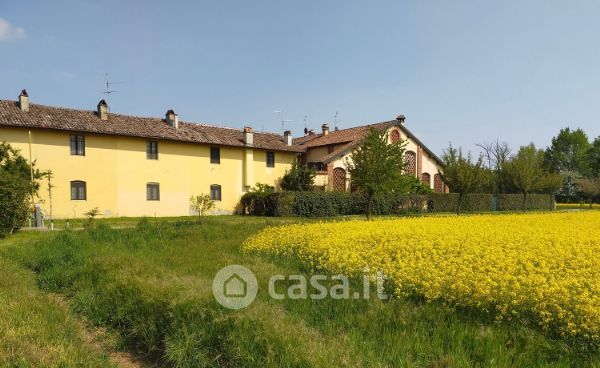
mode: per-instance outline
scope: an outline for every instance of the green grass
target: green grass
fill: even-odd
[[[36,275],[9,259],[0,257],[0,366],[27,367],[42,367],[61,366],[65,367],[84,366],[110,366],[106,357],[93,350],[83,339],[79,325],[75,319],[56,298],[38,289],[36,285]],[[9,240],[0,241],[1,246],[23,246],[39,238],[41,234],[19,234]]]
[[[515,323],[495,323],[469,311],[458,311],[446,306],[411,300],[380,301],[376,300],[271,300],[265,291],[269,277],[274,274],[286,275],[311,271],[293,259],[278,259],[240,252],[240,245],[246,237],[267,226],[302,220],[298,219],[272,219],[245,217],[215,217],[206,219],[201,225],[179,219],[164,221],[148,218],[131,228],[111,229],[100,220],[96,229],[76,232],[70,231],[35,235],[37,241],[0,246],[0,256],[29,277],[27,287],[39,298],[46,300],[47,296],[34,288],[33,271],[37,287],[45,293],[59,293],[67,297],[73,310],[94,325],[106,327],[119,334],[122,347],[148,359],[169,366],[192,367],[465,367],[600,367],[600,354],[596,351],[585,351],[578,346],[546,336],[535,328]],[[212,278],[221,267],[232,264],[242,264],[253,270],[259,280],[260,290],[257,300],[249,307],[240,311],[226,310],[214,301],[211,288]],[[119,220],[110,224],[133,226],[130,220]],[[73,340],[73,349],[85,347]]]

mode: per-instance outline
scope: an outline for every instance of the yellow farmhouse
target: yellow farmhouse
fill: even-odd
[[[51,205],[53,218],[75,218],[94,208],[98,208],[103,216],[183,216],[193,214],[189,204],[190,195],[208,194],[215,203],[215,214],[227,214],[235,212],[242,195],[259,182],[278,188],[279,180],[297,159],[318,170],[317,184],[328,190],[350,190],[350,179],[343,167],[343,160],[371,127],[387,131],[391,140],[403,139],[408,140],[407,158],[414,168],[413,173],[439,191],[445,190],[435,174],[442,168],[438,158],[405,129],[403,119],[332,132],[324,124],[322,133],[305,132],[305,136],[294,140],[289,130],[283,135],[253,132],[251,126],[240,129],[213,126],[180,121],[174,110],[168,110],[163,118],[140,117],[109,113],[107,103],[102,99],[94,111],[53,107],[29,103],[28,93],[23,89],[18,101],[0,100],[0,142],[6,142],[20,150],[22,155],[32,160],[40,171],[53,171],[51,200],[47,180],[42,180],[37,201],[47,215]]]

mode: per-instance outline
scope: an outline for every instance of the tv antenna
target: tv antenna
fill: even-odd
[[[109,77],[108,73],[106,73],[104,74],[105,78],[105,90],[101,92],[108,96],[116,92],[118,92],[117,90],[113,90],[111,86],[117,84],[122,84],[125,82],[113,82],[109,81]]]
[[[304,125],[304,129],[307,130],[308,128],[308,122],[307,124],[308,119],[308,115],[306,114],[305,113],[303,120]]]
[[[281,109],[277,110],[272,111],[274,112],[274,113],[279,115],[281,124],[281,127],[282,133],[285,132],[286,128],[285,129],[286,123],[290,123],[295,121],[293,120],[288,120],[284,119],[283,110]]]
[[[339,129],[338,125],[340,121],[338,118],[339,114],[339,111],[336,111],[334,115],[334,129],[337,131]]]

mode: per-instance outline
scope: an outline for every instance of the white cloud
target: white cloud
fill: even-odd
[[[7,21],[1,18],[0,19],[0,42],[6,42],[23,39],[25,36],[25,30],[21,27],[16,27],[12,25]]]

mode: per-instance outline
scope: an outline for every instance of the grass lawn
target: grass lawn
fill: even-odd
[[[283,300],[271,300],[265,292],[270,275],[305,273],[311,271],[295,260],[247,254],[240,251],[242,241],[266,226],[307,220],[224,216],[207,218],[200,226],[189,219],[150,219],[137,222],[130,219],[100,220],[93,230],[21,234],[0,242],[0,292],[3,302],[0,308],[2,336],[10,336],[10,343],[0,342],[0,362],[7,365],[109,366],[109,360],[89,347],[78,334],[75,319],[80,315],[93,326],[109,328],[120,336],[120,347],[146,359],[167,366],[194,367],[463,367],[470,366],[493,367],[600,367],[600,354],[596,351],[582,351],[566,342],[550,338],[534,328],[515,323],[496,323],[467,311],[458,311],[446,306],[413,300]],[[216,303],[212,294],[212,279],[219,269],[230,264],[243,264],[257,275],[260,290],[257,300],[248,308],[238,311],[227,310]],[[57,293],[67,298],[70,308],[61,308],[50,295]],[[105,222],[123,228],[111,229]]]
[[[26,367],[75,366],[110,366],[106,356],[98,352],[85,342],[76,319],[60,302],[57,298],[38,289],[36,285],[36,275],[10,259],[1,257],[0,265],[0,366]],[[0,241],[3,250],[12,246],[27,246],[44,235],[37,233],[21,233],[8,240]]]

